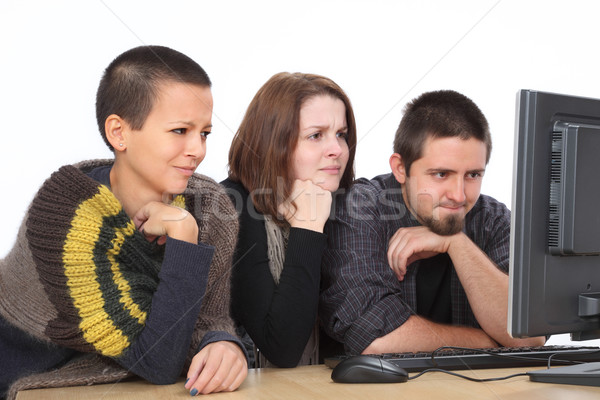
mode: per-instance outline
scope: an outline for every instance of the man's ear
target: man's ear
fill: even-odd
[[[389,161],[392,172],[395,178],[400,184],[404,184],[406,180],[406,173],[403,161],[401,155],[397,153],[393,153],[390,158]]]
[[[127,145],[125,132],[128,126],[126,122],[119,116],[115,114],[111,114],[105,121],[105,127],[106,137],[108,141],[114,149],[116,151],[122,151],[126,149]]]

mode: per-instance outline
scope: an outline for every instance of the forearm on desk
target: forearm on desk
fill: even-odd
[[[322,251],[325,246],[325,235],[307,230],[291,228],[283,269],[277,286],[274,281],[269,267],[265,244],[255,237],[255,246],[243,246],[251,249],[238,261],[233,276],[233,290],[234,315],[243,325],[257,346],[271,362],[279,366],[295,366],[300,358],[316,320]]]
[[[522,339],[515,339],[510,336],[507,330],[508,298],[509,277],[494,264],[481,249],[476,246],[466,235],[461,234],[456,236],[456,242],[449,248],[449,253],[476,319],[483,330],[501,346],[510,347],[543,345],[545,338],[541,337]]]
[[[195,245],[169,238],[166,245],[165,257],[159,275],[159,284],[152,300],[152,305],[144,328],[122,357],[115,359],[119,364],[150,382],[159,384],[172,383],[181,374],[190,345],[193,330],[204,296],[208,272],[213,254],[213,246]]]
[[[442,346],[454,346],[474,348],[483,348],[496,347],[497,343],[486,334],[483,330],[469,327],[463,327],[441,324],[433,322],[413,314],[406,322],[396,329],[388,334],[374,340],[369,346],[364,349],[363,354],[376,354],[402,352],[432,351]]]

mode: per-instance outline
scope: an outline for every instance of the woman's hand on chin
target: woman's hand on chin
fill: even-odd
[[[198,228],[197,223],[193,216],[187,211],[181,208],[155,201],[148,203],[137,212],[133,218],[134,223],[137,229],[144,234],[149,241],[153,241],[158,237],[158,244],[165,244],[167,235],[172,238],[191,243],[197,244],[198,236]]]
[[[291,196],[287,201],[279,205],[278,210],[283,217],[289,222],[291,227],[307,229],[322,233],[325,224],[330,214],[331,210],[332,197],[331,192],[320,187],[309,180],[302,180],[296,179],[293,184]]]

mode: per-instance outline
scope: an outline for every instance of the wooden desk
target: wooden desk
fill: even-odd
[[[232,393],[221,393],[209,396],[218,400],[241,399],[279,400],[333,399],[392,399],[396,400],[409,399],[422,399],[426,400],[441,399],[449,400],[456,399],[509,399],[538,400],[558,399],[563,400],[592,399],[596,400],[600,398],[600,387],[593,387],[566,385],[556,385],[532,382],[525,376],[497,382],[478,383],[441,373],[429,373],[407,383],[385,384],[340,384],[330,381],[331,370],[323,365],[299,367],[292,369],[250,369],[247,379],[237,391]],[[117,384],[113,384],[55,389],[42,389],[19,392],[17,400],[40,400],[101,399],[112,400],[131,399],[150,400],[189,399],[190,395],[184,388],[183,380],[173,385],[163,386],[156,386],[140,380],[134,380]],[[504,376],[525,371],[525,369],[497,369],[493,370],[463,371],[467,375],[480,378]]]

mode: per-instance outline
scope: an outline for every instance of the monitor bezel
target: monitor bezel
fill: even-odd
[[[596,317],[578,317],[578,289],[582,293],[600,291],[600,256],[560,256],[550,254],[547,243],[549,191],[549,167],[553,126],[559,119],[600,125],[600,100],[531,90],[521,90],[517,95],[516,123],[513,166],[513,185],[512,189],[509,298],[508,325],[509,333],[514,337],[548,336],[553,334],[570,333],[573,340],[585,340],[600,337],[600,319]]]

